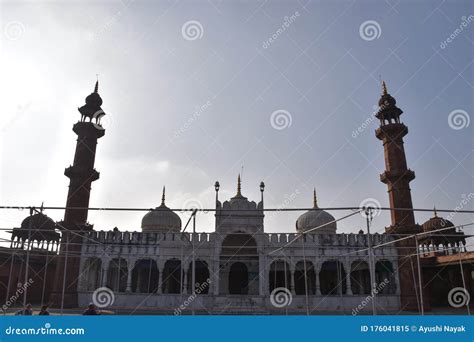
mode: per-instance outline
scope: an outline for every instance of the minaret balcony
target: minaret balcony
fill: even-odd
[[[393,140],[397,140],[402,138],[406,135],[408,134],[408,127],[402,123],[391,123],[383,125],[376,129],[376,137],[380,140],[388,139]]]
[[[99,127],[102,127],[98,125],[91,122],[84,122],[80,121],[73,125],[73,131],[79,136],[85,136],[94,137],[97,139],[102,137],[105,133],[105,129]]]
[[[96,180],[99,179],[100,173],[95,170],[96,169],[88,170],[75,166],[70,166],[65,169],[64,173],[68,178],[73,179],[71,178],[78,179],[82,179],[85,181],[87,180],[91,182]]]
[[[392,170],[383,172],[380,176],[380,179],[384,184],[397,182],[398,181],[402,179],[406,180],[408,182],[412,181],[415,177],[415,172],[409,169],[407,170]]]

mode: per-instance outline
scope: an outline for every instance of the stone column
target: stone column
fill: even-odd
[[[188,282],[188,273],[186,269],[184,269],[183,282],[182,292],[183,294],[187,294]],[[192,290],[191,291],[192,293]]]
[[[157,262],[158,272],[158,287],[157,292],[158,294],[162,294],[162,282],[163,276],[164,266],[161,262]]]
[[[396,286],[395,293],[396,295],[400,295],[400,290],[399,273],[397,260],[393,261],[391,261],[393,268],[393,278],[395,282],[395,288]]]
[[[259,294],[260,296],[264,296],[264,290],[266,282],[265,265],[265,257],[264,252],[260,252],[259,259],[259,278],[258,276],[259,282]]]
[[[213,290],[212,294],[215,296],[219,296],[219,285],[220,287],[219,280],[220,274],[219,253],[219,246],[222,242],[217,233],[214,236],[214,242],[213,255],[211,255],[212,265],[213,272],[212,273],[210,277],[212,282]]]
[[[338,283],[337,288],[337,294],[340,295],[342,294],[342,282],[344,281],[342,278],[343,265],[337,258],[336,260],[338,273],[337,276]]]
[[[295,295],[295,283],[294,278],[295,268],[293,264],[292,260],[290,260],[290,290],[292,295]]]
[[[127,274],[126,291],[127,293],[131,293],[132,291],[132,274],[133,270],[132,267],[128,267],[127,269],[128,273]],[[133,260],[129,260],[128,263],[130,266],[135,264],[134,263]]]
[[[317,261],[315,263],[315,281],[316,293],[314,293],[318,296],[321,295],[320,286],[320,279],[319,275],[321,268],[322,263],[321,263]]]
[[[349,295],[353,295],[351,285],[351,267],[350,260],[346,260],[345,264],[346,274],[346,294]]]
[[[104,264],[103,272],[102,277],[102,287],[106,287],[107,285],[107,280],[109,265],[110,260],[104,260],[103,264]]]
[[[212,278],[213,284],[214,296],[218,296],[219,294],[219,289],[220,283],[219,285],[220,269],[219,258],[216,254],[214,257],[213,264],[213,270],[214,268],[213,276],[213,280]]]

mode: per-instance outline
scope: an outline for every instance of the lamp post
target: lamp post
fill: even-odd
[[[192,247],[192,292],[193,298],[195,295],[195,290],[196,292],[195,283],[195,270],[196,272],[195,263],[195,248],[196,228],[196,217],[197,209],[193,209],[193,226]],[[192,315],[195,315],[195,306],[193,302],[192,307]]]
[[[370,231],[370,227],[372,219],[372,213],[373,207],[366,207],[365,210],[367,229],[368,256],[369,258],[369,267],[370,279],[372,286],[371,286],[372,304],[373,315],[376,315],[376,288],[377,286],[375,278],[374,255],[373,256],[372,241]]]
[[[216,181],[214,185],[216,194],[216,207],[217,209],[218,201],[218,193],[220,188],[220,184],[219,181]]]

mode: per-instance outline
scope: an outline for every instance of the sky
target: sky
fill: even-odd
[[[219,198],[225,200],[235,195],[237,174],[242,173],[242,193],[251,200],[260,200],[259,182],[265,181],[265,208],[311,208],[313,188],[317,188],[319,207],[357,207],[364,203],[388,207],[387,187],[378,178],[384,170],[383,146],[374,133],[379,123],[372,116],[381,93],[382,78],[404,113],[401,120],[410,128],[405,143],[408,165],[417,175],[411,186],[415,208],[474,209],[474,196],[473,83],[474,3],[470,1],[313,1],[244,1],[240,0],[148,1],[0,1],[1,42],[0,89],[2,101],[0,152],[0,205],[65,206],[69,180],[64,175],[64,168],[72,164],[76,138],[71,126],[80,119],[77,108],[83,105],[98,76],[103,103],[105,136],[99,140],[95,162],[101,178],[92,184],[91,207],[129,207],[152,208],[160,205],[162,186],[166,185],[166,204],[172,208],[214,208],[214,181],[221,183]],[[142,212],[99,212],[88,214],[96,230],[140,230]],[[294,232],[296,218],[304,212],[281,212],[265,218],[265,232]],[[18,227],[28,210],[1,210],[0,228]],[[351,233],[365,227],[365,218],[358,215],[338,222],[338,233]],[[213,213],[198,214],[197,231],[214,231]],[[374,219],[372,231],[381,232],[390,224],[389,214],[381,211]],[[455,224],[472,223],[474,215],[456,213],[449,217]],[[44,212],[55,220],[62,220],[63,210]],[[421,224],[433,213],[416,213],[416,221]],[[330,211],[338,219],[348,211]],[[190,214],[181,212],[180,216],[185,223]]]

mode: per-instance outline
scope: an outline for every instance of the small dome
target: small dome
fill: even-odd
[[[99,109],[103,102],[99,94],[98,93],[98,88],[99,84],[97,79],[95,86],[94,91],[94,92],[87,96],[85,100],[86,104],[98,109]]]
[[[91,94],[87,96],[85,100],[86,104],[91,106],[95,108],[100,108],[100,107],[103,103],[103,102],[99,94],[97,93],[91,93]]]
[[[303,214],[297,219],[296,223],[296,227],[297,231],[301,233],[320,226],[325,225],[325,226],[314,230],[310,233],[323,234],[335,234],[337,229],[337,224],[333,216],[327,212],[323,210],[318,208],[317,203],[316,197],[316,193],[314,190],[314,202],[313,209]]]
[[[437,216],[436,209],[434,212],[434,216],[422,224],[423,231],[426,232],[434,231],[439,229],[451,227],[454,227],[454,224],[450,221],[443,218]],[[437,232],[434,233],[445,234],[455,231],[455,228],[451,229],[447,229],[443,231]]]
[[[27,217],[23,220],[21,224],[21,228],[26,230],[30,229],[30,220],[31,222],[31,229],[36,230],[54,230],[56,226],[55,222],[50,218],[46,215],[42,213],[37,213],[35,214]]]
[[[164,233],[171,232],[180,232],[182,223],[180,217],[174,212],[165,205],[165,190],[163,187],[163,193],[162,202],[160,206],[154,209],[149,212],[143,217],[141,227],[143,232],[160,232]]]
[[[380,98],[378,103],[379,105],[379,107],[395,106],[396,104],[396,100],[388,93],[385,81],[383,81],[382,84],[383,91],[382,94],[381,98]]]

